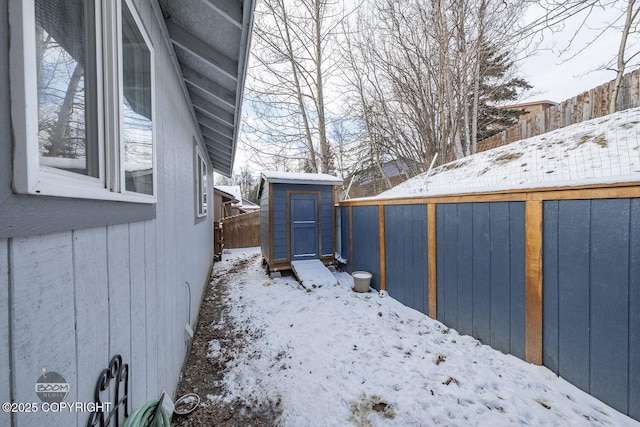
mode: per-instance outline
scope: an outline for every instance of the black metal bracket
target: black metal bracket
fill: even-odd
[[[120,407],[123,406],[124,419],[129,416],[128,408],[129,396],[129,369],[128,364],[123,364],[121,355],[114,355],[111,360],[108,367],[101,372],[95,387],[94,396],[94,401],[96,405],[96,411],[91,413],[87,423],[87,427],[106,427],[110,425],[111,421],[114,421],[115,427],[119,427],[120,417]],[[101,395],[106,395],[107,399],[102,400]]]

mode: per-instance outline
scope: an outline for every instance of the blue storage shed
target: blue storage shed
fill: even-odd
[[[342,184],[342,179],[326,174],[279,172],[262,172],[259,193],[261,212],[261,245],[263,261],[269,272],[291,269],[291,262],[298,260],[318,259],[327,264],[334,262],[335,246],[335,212],[336,196],[335,187]]]

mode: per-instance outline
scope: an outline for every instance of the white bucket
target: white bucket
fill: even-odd
[[[370,283],[372,277],[371,273],[364,271],[355,271],[351,274],[354,280],[354,286],[353,290],[356,292],[364,293],[369,291]]]

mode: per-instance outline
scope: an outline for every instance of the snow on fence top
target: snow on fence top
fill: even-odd
[[[424,173],[374,197],[380,199],[501,191],[505,190],[576,186],[630,182],[640,182],[640,108],[634,108],[570,126],[457,160],[433,169],[427,178]]]

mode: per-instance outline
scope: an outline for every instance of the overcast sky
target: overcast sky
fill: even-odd
[[[620,16],[622,12],[612,7],[605,10],[599,10],[588,17],[588,27],[584,27],[572,44],[569,52],[560,56],[559,51],[566,47],[569,41],[582,21],[583,15],[567,21],[565,28],[560,32],[545,31],[539,51],[534,55],[522,61],[519,65],[522,75],[535,88],[526,95],[523,101],[546,100],[561,102],[614,79],[616,72],[609,70],[594,71],[615,57],[620,43],[621,34],[618,30],[610,29],[600,36],[596,41],[575,57],[571,59],[571,55],[582,49],[600,33],[606,22],[611,22]],[[530,9],[524,19],[532,19],[540,10]],[[627,45],[631,46],[639,41],[636,35],[636,39],[630,38]]]

